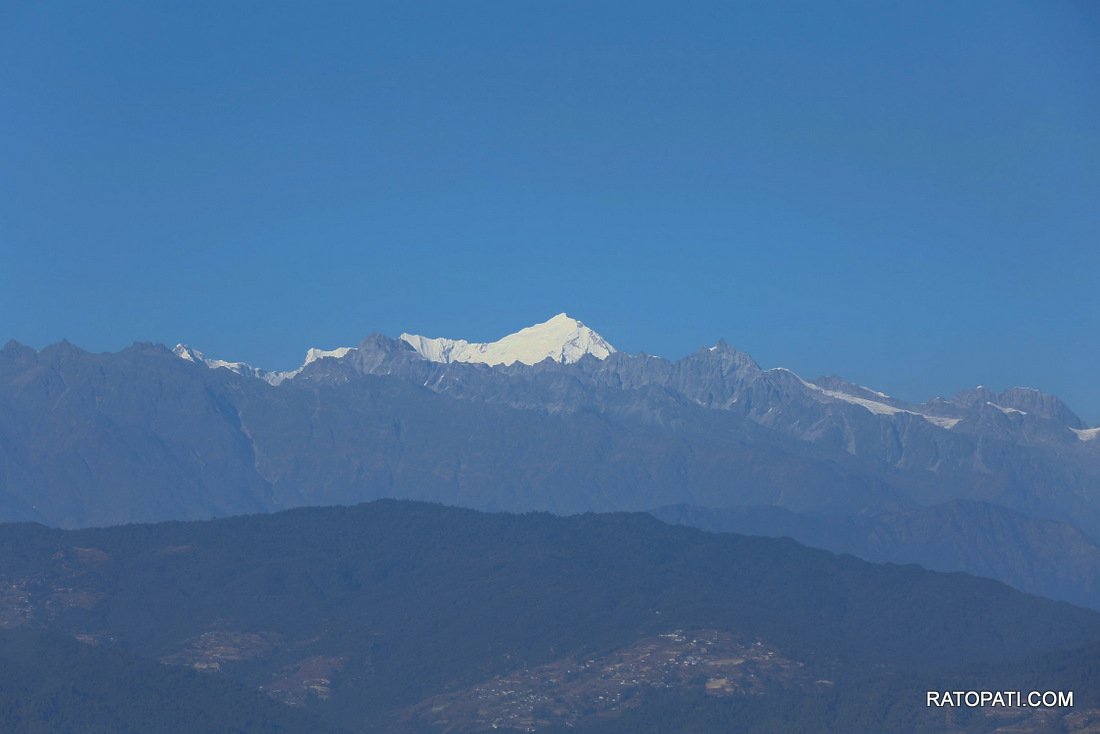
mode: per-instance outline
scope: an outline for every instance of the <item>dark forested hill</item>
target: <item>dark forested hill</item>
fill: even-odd
[[[212,521],[64,531],[27,524],[0,527],[0,625],[51,629],[171,665],[189,666],[263,690],[276,699],[352,728],[473,730],[496,719],[583,722],[633,709],[654,692],[717,696],[731,705],[745,695],[822,695],[820,687],[841,687],[869,674],[887,678],[967,666],[1007,668],[1024,656],[1078,646],[1100,639],[1100,614],[1025,595],[993,581],[905,566],[877,565],[800,546],[793,541],[714,534],[660,523],[646,515],[555,516],[490,514],[408,502],[383,501],[355,507],[306,509]],[[633,671],[614,685],[618,698],[598,695],[621,670]],[[529,691],[520,702],[506,692]],[[528,700],[546,702],[525,710]]]
[[[291,709],[235,682],[142,659],[115,645],[90,644],[59,633],[33,629],[0,629],[0,730],[7,734],[195,734],[201,732],[233,732],[241,734],[288,734],[336,732],[334,727],[300,710]]]

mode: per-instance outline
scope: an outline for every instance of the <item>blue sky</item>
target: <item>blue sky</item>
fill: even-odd
[[[1100,7],[1090,2],[808,3],[502,2],[432,3],[2,3],[0,11],[0,335],[40,347],[64,338],[91,350],[118,350],[133,341],[186,342],[217,356],[279,369],[296,365],[307,347],[351,344],[373,331],[492,339],[563,310],[585,321],[622,349],[678,357],[723,337],[769,366],[787,366],[806,375],[837,374],[915,400],[978,384],[1035,386],[1061,395],[1091,423],[1100,421]]]

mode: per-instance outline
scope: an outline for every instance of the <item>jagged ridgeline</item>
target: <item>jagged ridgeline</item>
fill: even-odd
[[[677,361],[623,353],[580,321],[563,314],[489,344],[418,336],[370,336],[355,347],[312,350],[296,370],[273,372],[205,356],[193,348],[139,344],[115,354],[90,354],[64,342],[38,351],[11,342],[0,353],[0,518],[74,527],[172,519],[198,519],[311,505],[351,504],[383,497],[410,498],[490,510],[572,512],[684,508],[660,516],[713,529],[780,535],[862,556],[993,576],[1025,590],[1100,608],[1100,439],[1059,399],[1026,388],[965,390],[953,397],[914,405],[837,378],[804,379],[783,368],[766,369],[722,341]]]
[[[879,565],[804,547],[789,540],[720,535],[663,524],[643,513],[574,516],[487,514],[435,505],[387,500],[354,507],[315,508],[219,520],[63,531],[30,524],[0,526],[0,627],[66,634],[80,643],[39,636],[0,638],[4,675],[25,681],[4,688],[5,711],[35,712],[53,704],[74,722],[108,707],[112,720],[142,731],[148,707],[170,698],[182,722],[272,721],[270,732],[284,725],[254,693],[330,725],[371,732],[452,731],[564,726],[585,731],[665,731],[678,720],[686,731],[716,731],[715,722],[738,721],[738,731],[830,731],[945,730],[945,713],[924,708],[924,689],[984,681],[1006,687],[1040,685],[1077,690],[1076,713],[1098,705],[1089,643],[1100,639],[1100,614],[1016,592],[998,582],[906,566]],[[972,731],[1007,719],[972,713]],[[1027,712],[1009,712],[1020,731],[1031,731]],[[67,677],[59,693],[48,680],[54,667]],[[133,666],[130,674],[102,679],[103,672]],[[138,657],[167,667],[131,663]]]
[[[374,334],[355,348],[311,350],[301,368],[278,374],[204,356],[190,348],[137,345],[116,354],[90,354],[64,343],[38,351],[10,342],[0,353],[1,519],[29,519],[66,527],[150,520],[197,518],[302,505],[361,501],[383,496],[422,498],[486,509],[575,511],[645,509],[680,503],[717,507],[780,505],[792,510],[852,511],[877,504],[927,505],[959,498],[994,503],[1029,515],[1076,524],[1093,537],[1100,528],[1100,440],[1062,402],[1033,390],[1015,389],[997,393],[982,388],[915,406],[832,377],[808,381],[785,369],[761,369],[749,356],[721,342],[677,362],[619,352],[586,325],[562,315],[487,345],[403,334],[398,340]]]

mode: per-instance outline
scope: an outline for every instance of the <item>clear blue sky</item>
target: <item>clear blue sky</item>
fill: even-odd
[[[1061,395],[1091,423],[1100,421],[1100,8],[1095,2],[616,3],[515,0],[426,3],[66,3],[0,2],[0,335],[40,347],[64,338],[91,350],[117,350],[133,341],[186,342],[213,355],[277,369],[296,365],[307,347],[352,344],[371,331],[492,339],[565,309],[623,349],[678,357],[723,337],[769,366],[787,366],[808,376],[835,373],[911,399],[976,385],[1032,385]]]

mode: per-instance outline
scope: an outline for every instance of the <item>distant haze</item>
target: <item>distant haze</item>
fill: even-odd
[[[1087,2],[970,4],[652,3],[257,5],[195,2],[177,6],[15,4],[0,13],[0,342],[12,338],[40,348],[64,338],[90,350],[118,350],[134,340],[190,344],[210,355],[276,370],[294,369],[308,349],[355,345],[371,331],[489,342],[565,311],[621,349],[676,358],[723,338],[768,366],[786,366],[806,376],[834,374],[915,401],[965,388],[1031,386],[1059,395],[1092,426],[1100,422],[1100,245],[1100,6]]]

